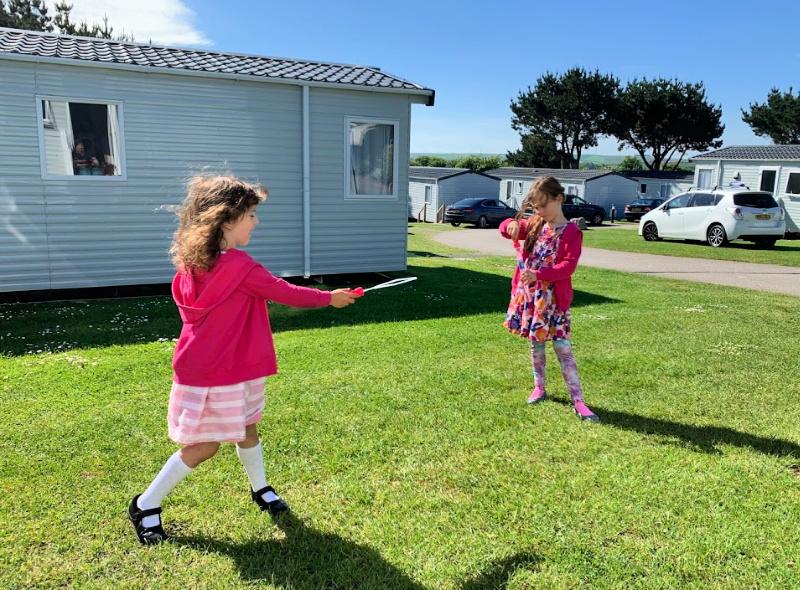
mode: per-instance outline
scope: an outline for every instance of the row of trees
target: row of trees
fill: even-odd
[[[122,40],[127,41],[134,41],[133,36],[124,33],[117,35],[113,35],[114,29],[110,25],[107,17],[103,17],[103,25],[95,23],[89,24],[85,21],[75,24],[71,19],[71,12],[74,5],[67,4],[66,0],[61,0],[54,5],[55,15],[51,16],[48,9],[43,0],[0,0],[0,26],[27,30],[51,32],[55,31],[64,34]]]
[[[517,165],[579,168],[582,151],[597,145],[599,137],[605,135],[617,138],[620,150],[628,146],[635,150],[647,168],[654,170],[669,168],[677,169],[688,151],[719,147],[724,127],[721,123],[721,109],[707,101],[703,84],[664,79],[636,79],[624,86],[612,75],[573,68],[560,75],[546,72],[534,85],[511,102],[512,127],[520,132],[522,149],[507,154],[507,159]]]
[[[535,85],[511,101],[512,127],[521,133],[521,149],[508,153],[506,158],[511,165],[571,168],[579,168],[583,150],[597,145],[599,136],[611,136],[617,138],[619,150],[628,147],[634,149],[646,167],[653,170],[678,169],[687,152],[720,147],[724,126],[721,122],[721,108],[708,102],[703,82],[690,83],[672,79],[635,79],[624,86],[612,75],[573,68],[562,74],[546,73],[537,80]],[[776,143],[800,143],[800,95],[772,88],[765,103],[754,103],[742,112],[742,118],[757,135],[769,137]]]

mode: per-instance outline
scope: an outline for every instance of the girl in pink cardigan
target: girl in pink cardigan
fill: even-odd
[[[571,319],[570,308],[573,298],[571,276],[576,269],[581,252],[582,234],[577,225],[568,222],[561,210],[565,191],[554,177],[540,177],[531,187],[516,219],[508,219],[499,227],[503,236],[513,240],[517,254],[517,265],[512,282],[512,292],[504,326],[511,332],[531,340],[531,355],[534,377],[534,387],[528,399],[528,404],[537,404],[546,399],[546,365],[545,342],[552,341],[576,415],[582,420],[596,422],[600,419],[586,406],[571,345]],[[531,209],[536,214],[526,221],[521,214]]]
[[[200,176],[190,181],[187,196],[180,209],[180,224],[175,234],[171,251],[177,270],[172,286],[172,293],[184,324],[173,356],[173,382],[168,411],[169,437],[183,447],[171,456],[148,488],[131,500],[128,511],[139,541],[148,545],[160,543],[168,538],[161,524],[161,503],[168,493],[200,464],[214,455],[222,442],[233,442],[250,481],[250,496],[259,507],[273,515],[288,510],[288,506],[266,481],[262,449],[256,427],[261,418],[265,402],[264,393],[265,378],[278,372],[266,301],[299,307],[344,307],[354,302],[354,295],[348,290],[325,291],[292,285],[274,275],[239,248],[247,245],[257,223],[256,206],[266,198],[267,190],[228,176]]]

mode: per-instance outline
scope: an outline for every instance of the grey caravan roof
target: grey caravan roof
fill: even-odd
[[[690,158],[690,161],[711,159],[712,160],[781,160],[800,161],[800,145],[752,145],[748,146],[731,146],[708,152]]]
[[[622,172],[622,175],[632,179],[641,178],[647,179],[662,180],[692,181],[695,173],[688,171],[676,170],[643,170],[641,171],[628,171]]]
[[[499,178],[490,175],[486,173],[477,172],[467,168],[437,167],[415,166],[409,166],[409,180],[421,182],[437,182],[444,179],[472,172],[473,173],[491,178],[495,180],[499,180]]]
[[[532,168],[510,167],[502,167],[487,171],[487,174],[497,177],[518,179],[523,180],[531,180],[543,176],[553,176],[557,178],[573,180],[581,180],[586,181],[612,174],[622,176],[615,172],[604,170],[559,169],[549,168]]]
[[[126,42],[97,38],[81,37],[21,30],[0,27],[0,58],[31,58],[36,61],[72,62],[130,69],[150,69],[180,73],[210,74],[236,78],[258,79],[315,85],[339,86],[363,90],[386,91],[420,95],[427,98],[427,105],[433,106],[435,94],[433,90],[382,71],[375,67],[211,51]]]

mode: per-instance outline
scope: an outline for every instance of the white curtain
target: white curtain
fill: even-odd
[[[65,107],[65,134],[70,152],[74,149],[75,144],[70,111],[70,102],[64,103]]]
[[[116,105],[108,105],[107,109],[108,115],[108,139],[110,155],[110,162],[114,167],[113,175],[122,174],[118,164],[119,160],[118,151],[119,126]]]
[[[353,194],[362,195],[389,195],[393,194],[394,178],[394,125],[388,124],[351,123],[350,146],[351,172],[351,190]]]

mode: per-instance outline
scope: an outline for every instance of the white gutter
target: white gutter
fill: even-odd
[[[302,154],[303,162],[302,166],[303,174],[303,235],[304,277],[309,279],[311,271],[311,232],[310,205],[310,139],[309,116],[309,86],[305,84],[302,88]]]

